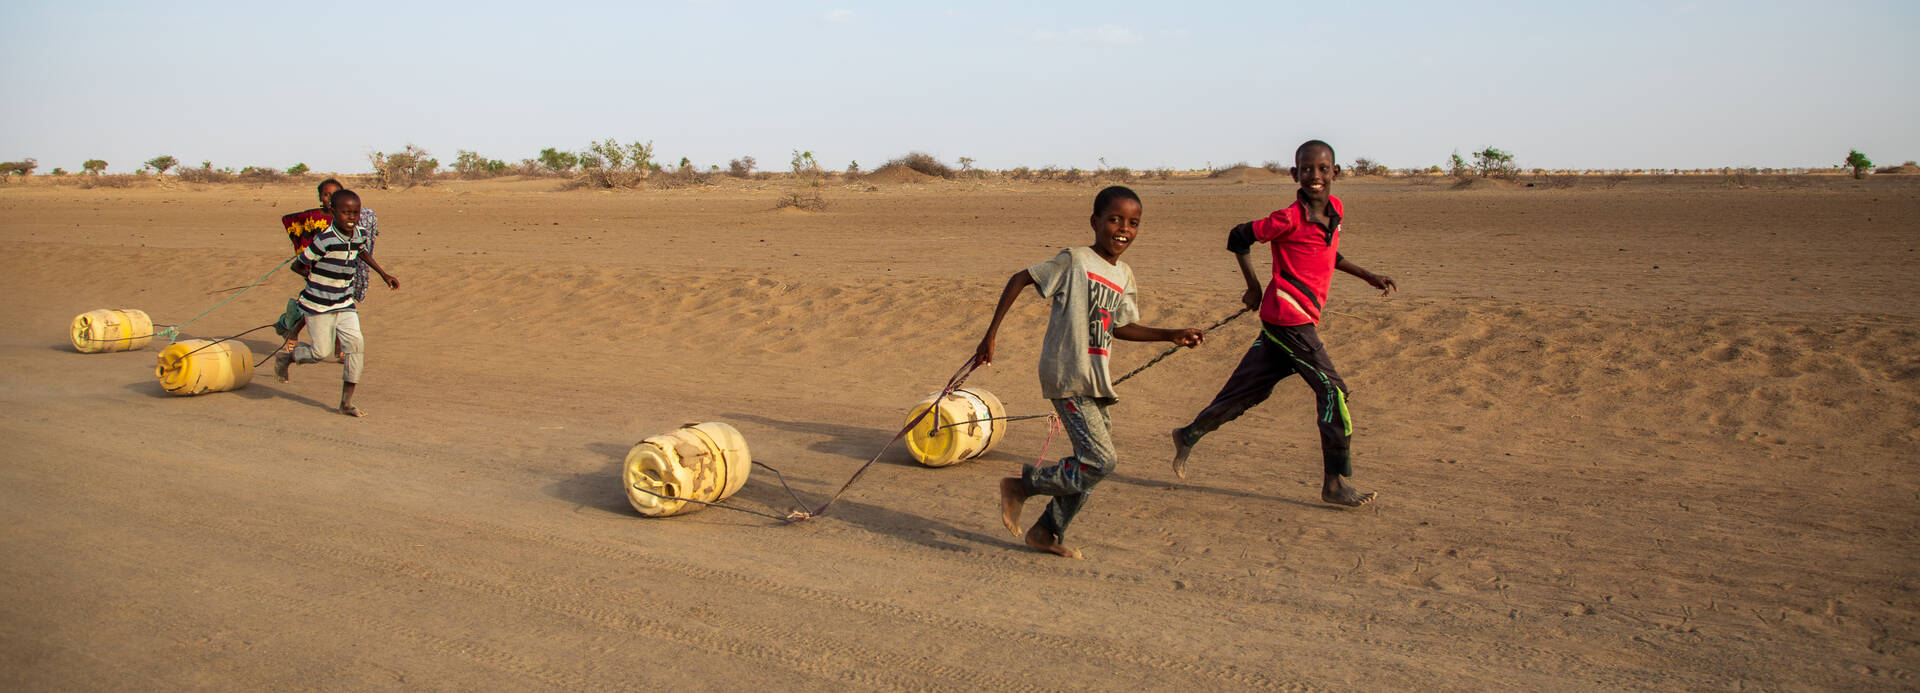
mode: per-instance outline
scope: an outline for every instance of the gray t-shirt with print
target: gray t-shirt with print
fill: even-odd
[[[1116,398],[1110,379],[1109,360],[1113,329],[1137,322],[1138,316],[1133,272],[1125,262],[1109,263],[1089,247],[1066,248],[1051,259],[1028,268],[1040,295],[1051,300],[1051,313],[1039,361],[1039,373],[1043,396],[1051,400],[1079,396],[1103,398]]]

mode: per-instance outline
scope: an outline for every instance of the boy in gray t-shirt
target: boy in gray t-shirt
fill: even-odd
[[[1021,476],[1002,479],[999,484],[1004,522],[1009,531],[1019,536],[1019,515],[1025,500],[1034,495],[1053,496],[1042,517],[1024,534],[1025,543],[1032,548],[1078,559],[1080,552],[1064,545],[1064,532],[1094,486],[1114,470],[1117,460],[1113,450],[1108,408],[1117,401],[1109,375],[1109,353],[1114,338],[1130,341],[1165,341],[1191,347],[1203,342],[1201,330],[1156,328],[1139,325],[1132,270],[1118,258],[1139,235],[1142,205],[1137,195],[1127,187],[1111,186],[1098,193],[1090,220],[1095,236],[1092,246],[1067,248],[1051,259],[1012,275],[1001,295],[990,326],[975,354],[980,365],[991,364],[997,332],[1005,315],[1023,288],[1033,286],[1053,305],[1038,367],[1043,396],[1052,401],[1075,453],[1044,469],[1026,465]]]

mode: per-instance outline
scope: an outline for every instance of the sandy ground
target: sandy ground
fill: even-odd
[[[986,459],[936,470],[893,450],[823,518],[791,526],[717,509],[665,520],[637,517],[621,495],[618,463],[635,441],[691,421],[727,421],[815,502],[833,491],[972,350],[1006,275],[1086,239],[1091,185],[982,183],[822,187],[827,212],[771,211],[792,183],[733,183],[702,191],[557,192],[552,181],[467,183],[364,194],[383,222],[379,254],[405,286],[375,289],[362,310],[369,352],[360,421],[334,415],[339,366],[302,366],[284,386],[264,367],[245,390],[188,398],[167,396],[154,380],[154,351],[80,356],[63,335],[73,315],[95,308],[140,307],[165,324],[189,319],[285,257],[277,215],[310,206],[306,186],[94,189],[0,186],[0,445],[0,686],[11,690],[212,689],[1151,689],[1913,689],[1920,667],[1920,179],[1891,177],[1731,187],[1712,180],[1538,189],[1346,181],[1345,255],[1401,282],[1391,299],[1341,277],[1323,333],[1354,394],[1357,482],[1382,498],[1359,512],[1322,506],[1309,390],[1289,380],[1270,401],[1200,444],[1187,482],[1171,476],[1165,433],[1204,406],[1255,334],[1243,319],[1125,385],[1115,416],[1122,463],[1073,528],[1082,562],[1026,552],[997,525],[993,481],[1040,454],[1046,425],[1022,421]],[[1283,180],[1143,182],[1146,228],[1131,252],[1148,324],[1199,327],[1233,311],[1238,290],[1223,231],[1291,199]],[[1019,414],[1046,412],[1033,373],[1045,306],[1028,296],[1009,319],[996,365],[972,378]],[[228,335],[271,321],[298,281],[284,273],[186,329],[190,336]],[[758,471],[732,503],[778,512],[790,507],[771,476]],[[1161,345],[1120,345],[1116,368],[1145,363]],[[279,344],[264,331],[244,340],[259,354]]]

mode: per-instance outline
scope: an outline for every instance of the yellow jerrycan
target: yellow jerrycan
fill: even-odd
[[[731,496],[744,486],[751,468],[751,456],[744,438],[736,429],[725,423],[709,422],[687,425],[667,433],[646,438],[629,451],[624,463],[622,478],[629,503],[643,515],[657,517],[685,514],[702,509],[704,505],[664,497],[691,499],[714,504]]]
[[[933,410],[910,429],[906,436],[907,448],[915,460],[928,467],[941,467],[976,458],[992,450],[1005,433],[1007,422],[1000,418],[1006,416],[1001,400],[982,388],[960,388],[936,402],[937,393],[917,403],[909,412],[906,420],[911,421],[929,408]]]
[[[158,356],[156,374],[163,388],[169,393],[184,396],[241,389],[250,381],[253,371],[252,353],[246,345],[236,340],[217,342],[196,339],[177,342],[161,350]]]
[[[151,342],[153,335],[153,327],[150,318],[145,312],[134,309],[109,310],[101,309],[87,312],[75,317],[70,326],[71,345],[80,353],[98,353],[132,351],[141,349]]]

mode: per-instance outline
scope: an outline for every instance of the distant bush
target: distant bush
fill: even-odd
[[[1854,179],[1861,179],[1869,171],[1873,169],[1874,164],[1868,157],[1858,150],[1850,150],[1849,154],[1843,161],[1843,167],[1851,169]]]
[[[571,171],[580,164],[580,157],[576,153],[559,151],[555,148],[546,148],[541,151],[537,162],[548,171],[554,174],[565,174]]]
[[[791,170],[794,175],[801,178],[812,178],[820,176],[823,172],[811,151],[794,150],[791,159]]]
[[[1456,149],[1450,156],[1446,171],[1447,175],[1455,178],[1464,179],[1468,178],[1471,174],[1471,170],[1464,159],[1460,155]]]
[[[861,172],[860,166],[857,161],[850,161],[844,172],[845,176],[849,178],[857,177]]]
[[[817,212],[825,211],[828,207],[828,203],[818,193],[810,192],[786,193],[776,205],[774,209],[794,208],[806,211]]]
[[[1569,189],[1575,186],[1579,178],[1576,174],[1546,174],[1544,177],[1544,184],[1546,188],[1553,189]]]
[[[311,169],[306,164],[302,163],[297,163],[293,166],[286,169],[286,174],[293,176],[300,176],[309,173]]]
[[[1390,168],[1367,157],[1360,157],[1353,160],[1348,168],[1348,173],[1355,176],[1383,176],[1389,174]]]
[[[611,188],[634,187],[644,180],[650,173],[659,169],[653,158],[655,153],[653,142],[641,143],[636,141],[623,145],[610,138],[601,142],[590,144],[589,151],[581,153],[578,158],[582,173],[576,184],[586,187]]]
[[[213,169],[211,162],[203,161],[201,167],[195,168],[181,167],[176,170],[176,175],[181,181],[191,183],[219,183],[230,182],[235,178],[232,169]]]
[[[1488,177],[1512,180],[1518,177],[1519,169],[1514,163],[1514,155],[1490,146],[1481,151],[1473,152],[1474,166],[1481,177]]]
[[[85,171],[89,174],[98,175],[109,165],[106,161],[98,159],[89,159],[84,162],[82,166]]]
[[[748,178],[753,172],[757,164],[756,160],[751,156],[745,156],[738,159],[730,160],[728,164],[728,175],[738,178]]]
[[[30,176],[35,168],[37,168],[37,160],[33,158],[27,158],[20,161],[8,162],[0,163],[0,175],[9,175]]]
[[[374,186],[384,190],[398,185],[403,189],[429,183],[440,163],[430,156],[428,152],[410,143],[402,151],[391,154],[376,152],[369,157],[375,172]]]
[[[57,176],[65,176],[69,174],[64,168],[56,167],[50,171],[50,175]]]
[[[249,166],[242,169],[235,177],[240,181],[252,183],[267,183],[284,181],[287,177],[279,170],[271,167],[257,167]]]
[[[512,166],[509,170],[510,174],[526,177],[538,177],[548,173],[538,160],[534,159],[522,159],[519,163]]]
[[[1149,176],[1158,180],[1169,180],[1174,177],[1174,173],[1173,169],[1166,167],[1161,167],[1150,172]]]
[[[143,176],[125,174],[113,175],[94,174],[75,177],[75,182],[83,189],[92,189],[97,187],[110,188],[126,188],[141,180],[145,180]]]
[[[144,164],[153,169],[159,174],[164,174],[169,169],[178,165],[178,161],[175,157],[168,155],[162,155],[149,160]]]
[[[466,150],[457,150],[456,160],[453,164],[453,170],[459,177],[469,179],[488,178],[504,174],[510,168],[504,161],[487,159],[475,152]]]
[[[884,166],[902,166],[921,173],[947,179],[954,178],[955,170],[946,165],[930,154],[919,152],[911,152],[907,154],[888,161]]]
[[[673,171],[656,173],[648,177],[647,182],[652,187],[662,189],[674,189],[711,184],[713,175],[699,171],[683,158],[681,166]]]
[[[1270,172],[1277,173],[1289,173],[1289,167],[1276,160],[1270,160],[1263,163],[1262,168]]]

